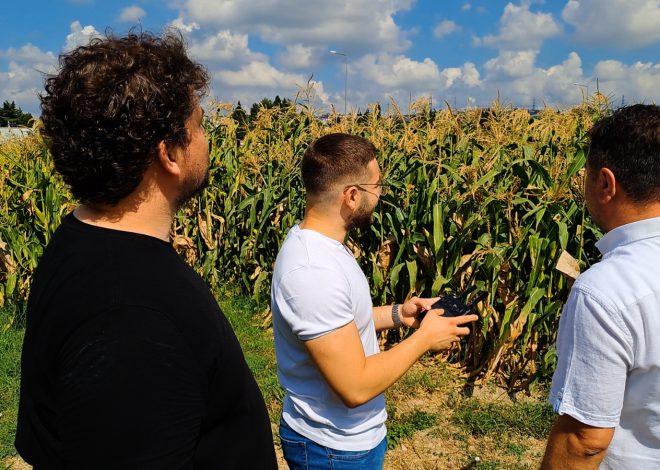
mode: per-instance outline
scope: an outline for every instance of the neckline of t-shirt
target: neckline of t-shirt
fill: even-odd
[[[301,228],[299,224],[297,224],[293,227],[298,231],[302,233],[312,234],[325,241],[339,248],[346,248],[345,245],[337,240],[327,236],[322,233],[315,230],[309,229],[305,229]]]
[[[122,230],[94,225],[84,222],[79,219],[72,212],[67,215],[63,221],[63,224],[70,228],[75,230],[88,232],[92,233],[103,234],[127,238],[138,239],[154,242],[164,246],[171,247],[171,243],[153,236],[141,233]]]

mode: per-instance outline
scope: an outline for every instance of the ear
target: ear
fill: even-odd
[[[597,185],[599,203],[600,202],[604,204],[611,202],[617,193],[617,182],[614,174],[609,168],[603,167],[600,170],[597,176],[598,180],[598,187]]]
[[[179,150],[172,146],[168,147],[165,141],[160,141],[157,148],[157,160],[161,167],[165,172],[174,176],[180,176],[181,172],[181,168],[179,164]]]
[[[343,194],[343,202],[346,206],[352,210],[355,210],[359,205],[360,200],[359,199],[359,195],[360,191],[354,187],[349,187]]]

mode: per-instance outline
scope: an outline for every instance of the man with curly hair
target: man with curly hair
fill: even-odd
[[[16,447],[25,460],[37,469],[276,468],[270,423],[265,404],[231,328],[203,280],[175,253],[169,238],[171,224],[179,207],[205,187],[209,174],[209,150],[202,125],[203,113],[199,103],[210,81],[206,71],[188,58],[181,36],[170,32],[159,38],[147,33],[97,39],[60,57],[60,72],[46,80],[46,91],[42,98],[43,134],[51,150],[55,167],[81,204],[66,217],[49,242],[34,277],[28,305]]]

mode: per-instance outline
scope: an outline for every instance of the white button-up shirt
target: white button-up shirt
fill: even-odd
[[[660,468],[660,216],[620,226],[605,235],[597,244],[604,258],[578,278],[571,291],[560,320],[557,344],[558,365],[553,378],[550,400],[557,413],[569,415],[583,423],[597,427],[616,428],[601,469],[633,469]]]

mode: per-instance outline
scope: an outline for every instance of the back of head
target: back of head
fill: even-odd
[[[302,179],[309,198],[316,199],[321,198],[338,186],[346,184],[364,183],[363,179],[367,173],[367,165],[376,158],[376,150],[373,144],[362,137],[341,133],[332,133],[324,136],[311,143],[303,156],[302,165]]]
[[[655,105],[643,105],[639,104],[620,109],[595,124],[590,132],[591,143],[587,163],[590,168],[596,170],[606,167],[610,169],[628,197],[634,202],[642,204],[660,201],[660,107]]]
[[[70,187],[73,194],[83,203],[113,205],[132,193],[140,183],[146,170],[155,157],[159,142],[164,141],[168,145],[183,147],[188,144],[189,138],[185,125],[198,103],[200,97],[206,90],[209,79],[206,71],[188,58],[182,36],[171,31],[160,37],[141,32],[117,38],[112,36],[95,40],[59,57],[60,69],[57,75],[46,78],[46,93],[41,98],[43,128],[42,132],[50,148],[56,168]]]

